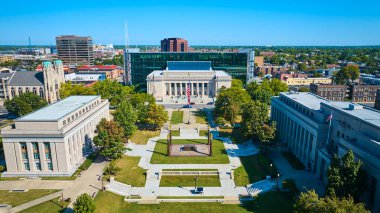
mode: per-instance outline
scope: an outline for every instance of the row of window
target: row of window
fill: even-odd
[[[314,118],[314,113],[309,110],[308,109],[293,101],[289,99],[284,97],[285,96],[280,96],[280,100],[281,100],[288,105],[300,112],[306,115],[311,118]]]
[[[96,100],[98,101],[94,102],[85,108],[84,108],[81,110],[80,110],[74,114],[73,114],[65,120],[63,120],[63,126],[67,125],[69,123],[83,114],[84,114],[94,107],[100,103],[100,100]]]
[[[34,159],[36,170],[42,171],[41,170],[41,165],[39,148],[39,144],[36,142],[32,142],[33,159]],[[27,142],[20,142],[20,143],[22,158],[24,165],[24,170],[30,170],[30,164],[28,156],[28,149],[26,143]],[[52,170],[52,161],[50,144],[49,142],[45,142],[42,144],[45,155],[47,166],[49,170]]]
[[[25,89],[25,93],[28,93],[33,92],[35,95],[40,95],[38,96],[42,97],[44,96],[44,92],[42,87],[39,88],[39,93],[37,94],[37,88],[35,87],[32,88],[32,90],[31,92],[29,87],[26,87]],[[14,97],[16,96],[16,90],[13,86],[11,89],[11,96]],[[22,87],[18,87],[18,95],[22,94],[23,93],[23,89]]]

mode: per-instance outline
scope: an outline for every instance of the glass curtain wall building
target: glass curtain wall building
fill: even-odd
[[[135,85],[146,85],[146,79],[148,74],[155,70],[165,70],[167,66],[167,61],[211,61],[212,70],[223,70],[230,74],[233,78],[242,80],[245,83],[249,78],[247,77],[250,63],[249,62],[249,58],[254,55],[252,51],[248,52],[230,53],[217,52],[205,53],[196,52],[184,53],[171,53],[163,52],[153,53],[149,52],[130,53],[126,52],[125,57],[125,83]]]

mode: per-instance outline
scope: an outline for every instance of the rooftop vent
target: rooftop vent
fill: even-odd
[[[359,105],[351,103],[349,105],[349,110],[356,110],[363,109],[363,106],[361,105]]]

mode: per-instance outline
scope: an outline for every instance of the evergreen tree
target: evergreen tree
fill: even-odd
[[[114,119],[119,125],[123,127],[124,131],[124,136],[126,137],[127,141],[132,134],[136,131],[137,127],[135,124],[137,120],[137,113],[133,107],[130,103],[124,100],[118,105],[116,110],[114,114]]]

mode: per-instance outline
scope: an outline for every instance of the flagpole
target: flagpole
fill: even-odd
[[[188,88],[187,87],[188,91],[188,94],[187,92],[188,98],[188,105],[189,113],[188,120],[188,124],[190,124],[190,92],[191,94],[190,87],[190,73],[188,73],[189,77]]]

